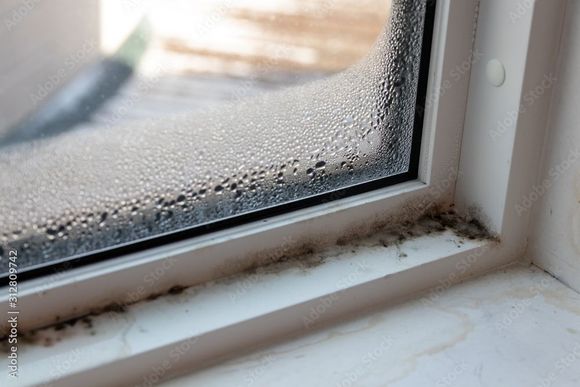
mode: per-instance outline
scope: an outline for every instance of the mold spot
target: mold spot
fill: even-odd
[[[107,312],[120,313],[125,313],[127,310],[127,305],[119,303],[112,303],[101,309],[102,314],[103,313]]]
[[[183,293],[186,288],[187,287],[181,286],[174,286],[168,290],[168,293],[172,295],[175,295]]]
[[[357,247],[365,243],[362,239],[369,236],[376,236],[371,239],[376,246],[389,247],[394,246],[398,248],[399,258],[406,258],[408,254],[401,249],[403,242],[410,239],[451,230],[461,238],[473,240],[498,240],[490,234],[476,217],[457,214],[454,210],[436,211],[434,205],[431,212],[416,219],[412,218],[393,217],[377,221],[370,226],[358,227],[335,241],[335,245],[342,246],[349,245],[348,252],[357,253]],[[298,269],[305,272],[324,263],[333,254],[320,251],[329,245],[329,240],[307,240],[299,244],[292,243],[290,247],[262,253],[250,260],[226,262],[220,273],[221,279],[208,283],[187,288],[181,285],[174,286],[164,292],[150,295],[142,301],[152,301],[164,295],[178,295],[187,290],[192,297],[197,289],[217,283],[227,283],[239,280],[242,276],[261,275],[276,275],[288,269]],[[93,322],[94,317],[108,312],[118,314],[127,312],[127,306],[141,301],[135,300],[129,303],[113,303],[93,311],[86,315],[65,321],[61,321],[63,317],[56,315],[54,326],[25,333],[21,339],[24,343],[49,346],[63,339],[65,334],[78,334],[79,330],[91,335],[96,335]],[[465,242],[460,239],[457,243],[458,247]],[[69,328],[78,326],[74,333]]]

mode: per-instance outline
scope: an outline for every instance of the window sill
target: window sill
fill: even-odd
[[[381,233],[370,238],[334,247],[324,252],[303,257],[294,264],[290,261],[188,289],[173,289],[169,295],[132,305],[119,310],[79,320],[74,325],[64,324],[40,330],[19,346],[20,374],[17,385],[31,385],[49,380],[62,386],[91,385],[123,385],[146,382],[146,378],[154,373],[163,379],[175,376],[212,362],[219,358],[301,331],[306,331],[340,317],[357,314],[374,305],[390,302],[437,285],[446,288],[470,275],[486,270],[498,264],[492,257],[498,243],[487,240],[471,240],[447,230],[398,242],[397,235]]]
[[[165,383],[165,387],[197,386],[212,387],[236,385],[253,386],[377,386],[413,387],[420,386],[579,386],[580,378],[577,365],[580,357],[580,295],[535,266],[513,266],[458,285],[440,294],[439,299],[433,302],[425,302],[431,291],[423,297],[386,308],[377,309],[353,319],[283,341],[251,353]]]

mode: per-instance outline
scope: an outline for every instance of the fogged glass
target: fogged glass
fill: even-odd
[[[315,0],[134,1],[128,2],[86,1],[94,6],[85,9],[82,2],[56,1],[52,7],[67,6],[69,11],[42,20],[43,9],[29,9],[0,41],[22,61],[7,68],[21,84],[1,78],[3,91],[14,90],[14,97],[1,92],[1,113],[10,118],[0,121],[0,254],[6,256],[8,248],[18,249],[20,268],[85,254],[282,204],[409,171],[426,0]],[[36,30],[52,31],[53,24],[79,24],[78,18],[91,19],[89,9],[100,16],[88,30],[75,35],[99,33],[98,44],[72,35],[47,49],[52,33],[29,35]],[[49,61],[55,69],[44,76],[28,60],[35,39],[47,52],[34,60]],[[128,26],[131,17],[136,19],[131,33],[113,33]],[[30,88],[24,101],[18,100],[22,86]],[[31,23],[40,17],[40,23],[25,34]],[[7,272],[7,259],[1,259],[2,271]],[[61,63],[50,56],[52,52],[64,59]],[[9,8],[2,11],[10,18]]]

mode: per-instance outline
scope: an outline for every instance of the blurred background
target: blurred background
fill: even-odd
[[[318,79],[340,71],[359,61],[368,52],[385,24],[390,8],[390,0],[75,0],[3,0],[0,5],[0,47],[4,53],[0,62],[0,146],[58,134],[79,127],[115,126],[127,122],[204,109],[225,101],[232,101],[269,91]]]

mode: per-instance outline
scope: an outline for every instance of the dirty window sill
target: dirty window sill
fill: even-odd
[[[360,312],[375,305],[390,302],[439,284],[448,287],[473,271],[478,264],[494,252],[497,242],[446,228],[427,225],[428,230],[402,231],[410,238],[400,241],[401,231],[382,232],[369,238],[354,241],[294,260],[264,267],[232,277],[185,289],[172,289],[168,295],[40,330],[28,335],[20,346],[20,368],[19,386],[51,381],[63,386],[86,385],[89,380],[98,380],[100,385],[146,383],[153,371],[161,379],[169,378],[237,352],[242,351],[294,332],[307,331],[341,317]]]

